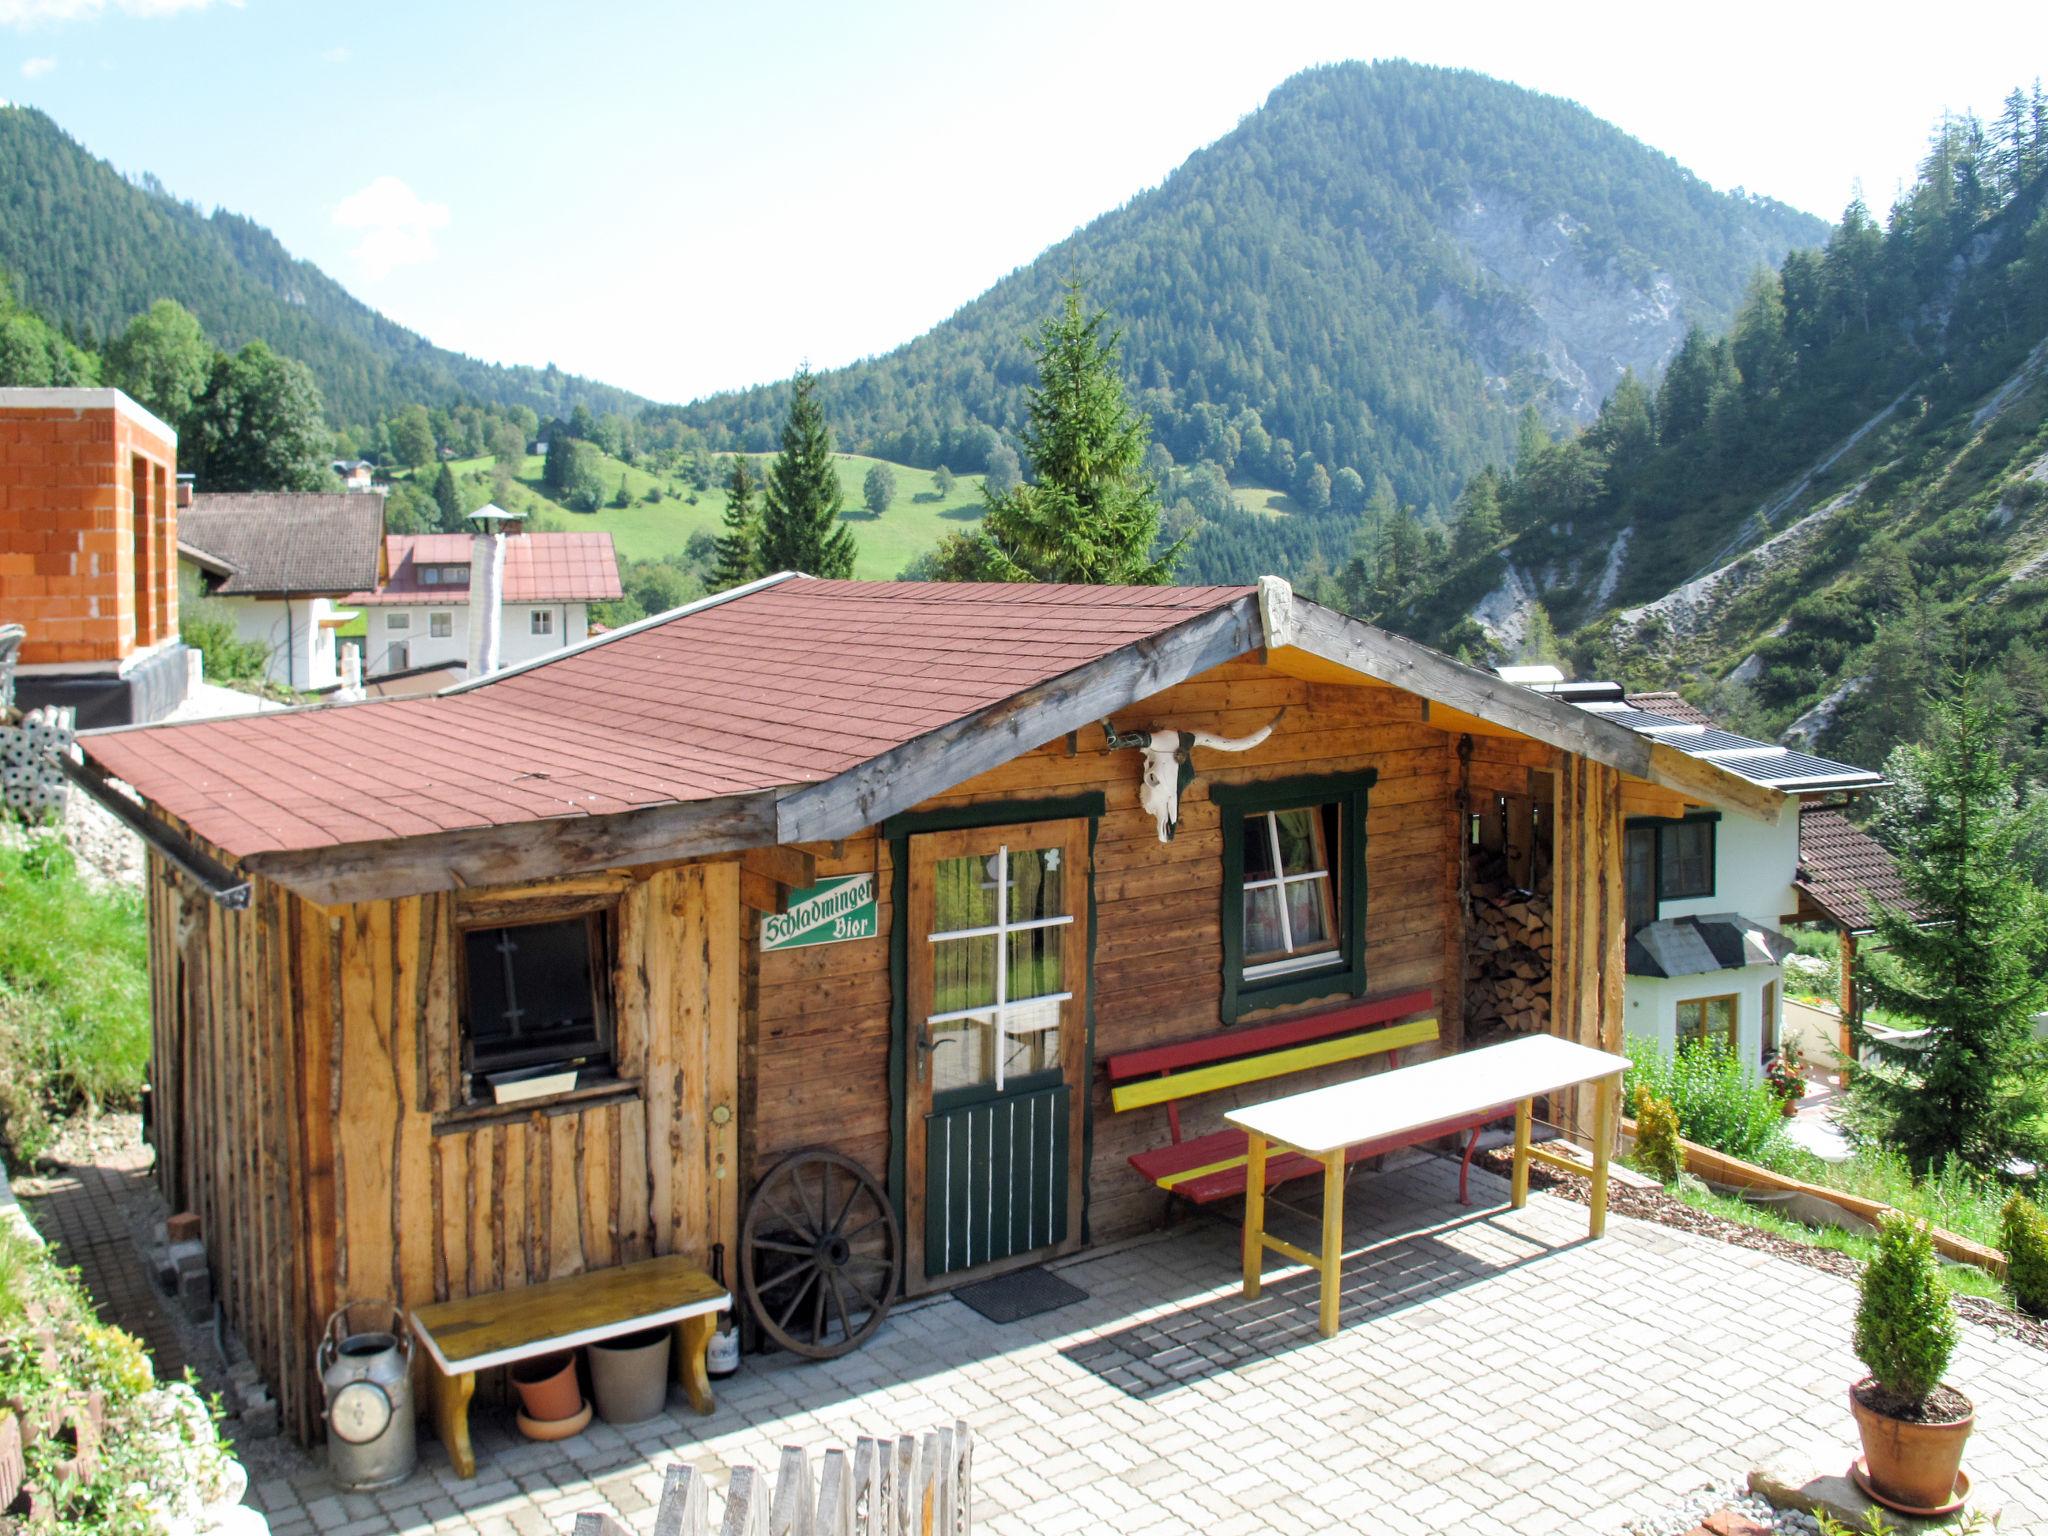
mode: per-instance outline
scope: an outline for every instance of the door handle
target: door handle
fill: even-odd
[[[946,1044],[957,1043],[954,1037],[934,1041],[928,1024],[921,1024],[914,1044],[917,1055],[916,1064],[918,1081],[923,1082],[927,1074],[927,1065],[929,1057]]]

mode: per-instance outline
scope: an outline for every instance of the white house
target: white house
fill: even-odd
[[[238,638],[264,646],[270,680],[299,690],[324,691],[341,683],[336,632],[352,618],[343,597],[380,581],[384,502],[382,494],[326,493],[197,493],[179,511],[177,541],[185,590],[216,603],[223,614],[232,617]]]
[[[1801,811],[1881,786],[1882,775],[1721,730],[1676,693],[1626,694],[1618,683],[1565,683],[1553,669],[1513,668],[1502,675],[1561,697],[1663,744],[1795,797],[1798,805],[1773,824],[1736,810],[1671,807],[1676,814],[1630,816],[1624,825],[1624,870],[1627,925],[1625,1016],[1629,1034],[1654,1039],[1667,1053],[1691,1038],[1718,1037],[1756,1071],[1779,1046],[1783,1000],[1783,961],[1793,948],[1778,925],[1815,915],[1802,893]]]
[[[390,535],[384,540],[386,577],[372,589],[353,592],[348,601],[367,610],[364,676],[371,679],[426,669],[461,667],[471,674],[530,661],[589,638],[589,603],[618,598],[622,592],[611,535],[603,532],[527,533],[494,506],[472,515],[481,520],[476,534]],[[501,590],[496,605],[495,666],[481,664],[493,605],[484,600],[492,559],[500,560]],[[515,531],[490,532],[500,525]]]

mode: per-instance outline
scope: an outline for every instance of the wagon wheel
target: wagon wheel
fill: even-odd
[[[860,1164],[833,1151],[813,1149],[793,1153],[771,1168],[756,1186],[747,1206],[740,1241],[741,1282],[755,1319],[775,1343],[806,1358],[823,1359],[845,1354],[865,1343],[880,1325],[896,1297],[900,1255],[899,1229],[887,1196]]]

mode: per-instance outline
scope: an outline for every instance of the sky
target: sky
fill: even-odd
[[[2048,69],[2048,3],[1977,0],[1953,26],[1918,8],[1794,1],[1704,6],[1350,3],[1070,0],[994,5],[929,0],[705,5],[696,0],[465,4],[420,0],[0,0],[0,98],[41,107],[90,150],[128,173],[153,172],[176,196],[249,215],[383,312],[440,344],[492,360],[557,366],[677,402],[891,349],[933,325],[1043,249],[1149,186],[1233,126],[1291,74],[1324,61],[1397,57],[1473,69],[1579,102],[1724,189],[1740,186],[1833,219],[1859,187],[1881,215],[1944,109],[1994,115],[2008,90]]]

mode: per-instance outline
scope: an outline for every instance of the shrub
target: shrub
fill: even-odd
[[[1638,1166],[1667,1185],[1676,1181],[1684,1167],[1678,1120],[1675,1107],[1667,1100],[1646,1093],[1641,1099],[1636,1114],[1635,1160]]]
[[[1922,1403],[1941,1382],[1958,1341],[1956,1319],[1926,1225],[1894,1214],[1886,1218],[1879,1233],[1877,1253],[1860,1277],[1861,1297],[1855,1320],[1854,1349],[1882,1391],[1903,1407]]]
[[[2048,1316],[2048,1217],[2027,1197],[2016,1191],[2009,1196],[2001,1211],[2001,1244],[2007,1260],[2007,1284],[2019,1309],[2038,1316]]]
[[[201,599],[180,600],[180,639],[189,647],[202,653],[207,678],[218,683],[246,682],[265,677],[269,652],[262,643],[238,638],[232,617],[220,602]]]
[[[1802,1165],[1798,1150],[1785,1135],[1780,1096],[1768,1083],[1753,1076],[1720,1039],[1689,1041],[1673,1059],[1647,1038],[1631,1037],[1626,1047],[1632,1065],[1624,1080],[1625,1107],[1632,1116],[1644,1094],[1669,1100],[1677,1114],[1680,1134],[1689,1140],[1739,1158],[1777,1167]]]

